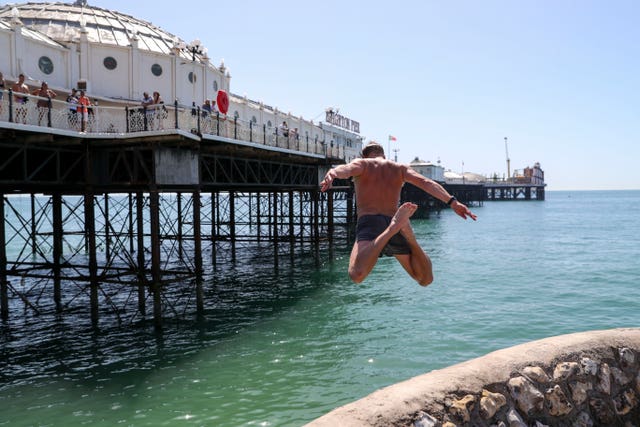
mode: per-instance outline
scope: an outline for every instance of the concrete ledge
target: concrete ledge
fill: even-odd
[[[529,426],[636,426],[640,417],[640,328],[625,328],[563,335],[535,341],[493,352],[485,356],[425,374],[379,390],[364,398],[336,409],[307,425],[312,427],[411,426],[419,427],[496,426],[524,427]]]

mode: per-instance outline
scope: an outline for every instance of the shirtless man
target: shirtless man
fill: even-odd
[[[354,160],[348,164],[338,166],[329,170],[321,183],[321,191],[326,191],[331,188],[333,180],[337,178],[343,179],[354,177],[358,218],[356,240],[351,253],[349,265],[349,276],[356,283],[362,282],[369,274],[382,254],[395,257],[412,278],[424,287],[432,283],[433,277],[431,260],[419,245],[410,225],[410,218],[417,209],[417,205],[407,202],[398,207],[402,185],[406,182],[414,185],[450,206],[454,212],[463,218],[478,218],[466,206],[455,199],[440,184],[423,176],[407,166],[386,159],[382,145],[372,141],[365,146],[362,151],[363,158]]]
[[[14,94],[14,102],[17,104],[16,109],[16,121],[26,124],[27,114],[27,106],[28,98],[29,90],[25,82],[25,76],[21,73],[19,76],[19,80],[12,85],[12,90]]]

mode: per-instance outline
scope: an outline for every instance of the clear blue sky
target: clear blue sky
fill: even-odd
[[[640,189],[640,2],[635,0],[560,0],[362,1],[238,0],[234,2],[201,1],[175,2],[157,1],[89,0],[90,5],[113,9],[150,22],[188,41],[199,37],[216,66],[222,57],[232,76],[231,91],[310,119],[322,120],[325,107],[338,107],[341,114],[357,121],[366,140],[375,139],[387,146],[388,135],[397,136],[398,161],[408,162],[415,158],[441,162],[448,170],[506,174],[504,137],[508,138],[512,171],[540,161],[550,190],[581,189]]]

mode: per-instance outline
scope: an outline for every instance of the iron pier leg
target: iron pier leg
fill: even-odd
[[[110,234],[111,224],[109,210],[109,195],[105,193],[104,197],[104,201],[105,207],[104,206],[105,218],[105,244],[106,256],[107,260],[111,260],[111,249]]]
[[[160,229],[159,206],[159,194],[157,190],[150,191],[150,218],[151,250],[152,285],[154,314],[154,322],[156,329],[161,329],[162,325],[161,298],[161,282],[160,259]]]
[[[60,312],[62,310],[61,297],[61,269],[62,251],[63,247],[62,243],[63,237],[62,212],[62,197],[60,193],[54,193],[52,197],[53,205],[53,210],[52,214],[53,218],[53,268],[54,290],[54,301],[56,306],[56,310]]]
[[[134,210],[133,201],[133,194],[129,192],[128,197],[128,219],[129,225],[128,223],[129,245],[129,254],[133,254],[135,250],[134,237],[133,208]]]
[[[290,253],[293,257],[295,240],[294,236],[295,234],[294,227],[294,220],[295,216],[294,211],[294,195],[293,191],[289,191],[288,195],[289,203],[289,231]]]
[[[256,213],[257,221],[256,219],[257,225],[257,241],[259,242],[261,241],[262,233],[262,228],[261,207],[261,193],[257,191],[256,196]]]
[[[95,228],[94,198],[93,194],[85,193],[84,198],[84,217],[87,242],[85,242],[85,246],[89,249],[89,265],[90,293],[91,318],[94,328],[98,325],[98,293],[97,262]]]
[[[334,200],[336,193],[331,191],[326,193],[327,197],[327,217],[328,237],[329,245],[333,247],[334,237]]]
[[[182,193],[178,192],[177,195],[177,216],[178,216],[177,220],[178,222],[177,227],[178,251],[178,255],[179,259],[183,259],[183,232],[182,234],[183,229],[182,206]]]
[[[36,254],[37,247],[36,232],[37,234],[36,221],[36,212],[35,205],[36,201],[35,196],[32,192],[30,195],[31,207],[31,233],[30,237],[31,239],[31,243],[32,255]]]
[[[144,202],[144,197],[143,193],[139,192],[136,195],[136,216],[137,238],[137,257],[138,291],[138,309],[142,316],[146,316],[146,293],[145,256],[144,233],[144,212],[143,208]]]
[[[200,192],[197,191],[193,193],[193,222],[195,266],[196,278],[196,298],[197,312],[201,314],[204,310],[204,299],[202,283],[203,268],[202,263],[202,253],[200,208],[201,208]]]
[[[236,234],[235,211],[235,196],[236,194],[234,190],[229,193],[229,220],[230,234],[232,253],[232,262],[236,263]]]
[[[274,191],[272,194],[273,198],[273,202],[272,207],[273,208],[272,215],[273,236],[274,258],[274,270],[277,271],[279,267],[279,260],[278,256],[279,242],[278,217],[279,219],[278,210],[278,194]]]
[[[3,193],[0,193],[0,315],[3,321],[7,321],[9,313],[8,302],[8,293],[7,270],[6,242],[5,229],[5,198]]]
[[[219,193],[215,193],[211,192],[211,231],[212,253],[212,263],[215,269],[216,264],[217,250],[217,238],[219,234]]]
[[[313,224],[312,235],[314,246],[315,257],[316,266],[320,266],[319,240],[319,193],[317,190],[313,190],[311,194],[312,194],[312,212]]]

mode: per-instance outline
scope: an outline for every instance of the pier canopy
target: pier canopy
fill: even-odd
[[[73,3],[54,2],[42,3],[8,4],[0,7],[0,18],[7,19],[19,19],[25,26],[42,34],[53,40],[65,44],[79,40],[82,32],[85,32],[89,42],[122,47],[127,47],[131,45],[131,40],[137,38],[139,49],[166,54],[170,54],[172,49],[179,41],[178,37],[150,23],[128,15],[115,11],[87,5],[86,2],[77,1]]]

